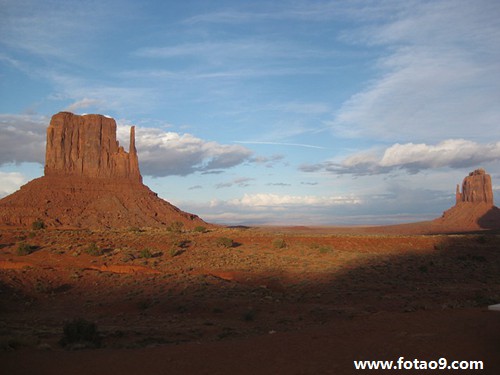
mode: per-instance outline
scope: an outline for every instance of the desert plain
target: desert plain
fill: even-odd
[[[499,237],[495,231],[453,234],[397,234],[386,228],[268,227],[199,227],[189,230],[178,224],[165,229],[135,227],[117,230],[59,229],[2,229],[0,233],[0,322],[1,364],[6,374],[230,374],[354,374],[353,360],[396,360],[401,356],[411,359],[483,360],[486,368],[481,373],[496,374],[500,368],[500,316],[486,308],[500,300],[500,276]],[[80,318],[95,325],[97,335],[87,341],[64,342],[64,326]]]

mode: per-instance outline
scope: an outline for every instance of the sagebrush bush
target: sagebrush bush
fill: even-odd
[[[19,242],[17,248],[17,255],[18,255],[22,256],[31,254],[35,249],[35,247],[26,243],[27,242],[21,241],[23,242]]]
[[[320,246],[319,249],[318,249],[321,254],[324,254],[333,252],[333,250],[330,246],[324,245],[322,246]]]
[[[169,251],[169,255],[172,257],[175,257],[182,254],[184,251],[184,250],[175,246],[172,246]]]
[[[36,219],[32,224],[32,229],[35,230],[40,230],[45,228],[45,223],[40,219]]]
[[[139,257],[148,259],[153,257],[154,255],[149,248],[147,248],[142,250],[141,251]]]
[[[99,248],[99,246],[94,242],[92,242],[87,248],[85,251],[87,254],[94,256],[98,256],[103,255],[103,250]]]
[[[287,247],[287,245],[284,239],[280,238],[279,239],[275,239],[273,242],[273,247],[277,249],[282,249]]]
[[[230,248],[234,246],[234,243],[232,239],[225,237],[219,237],[216,241],[216,245],[219,247]]]
[[[183,223],[178,221],[173,221],[168,228],[168,230],[174,233],[178,233],[182,232],[182,229],[184,225]]]

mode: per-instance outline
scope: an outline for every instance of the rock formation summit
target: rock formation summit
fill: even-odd
[[[50,124],[47,130],[45,176],[62,176],[120,178],[124,178],[136,181],[142,181],[139,169],[138,159],[135,144],[135,127],[131,126],[129,153],[125,152],[116,139],[116,123],[114,119],[100,115],[92,115],[78,116],[68,112],[60,112],[52,117]]]
[[[469,174],[469,176],[465,177],[462,184],[462,193],[459,189],[459,185],[457,185],[456,196],[456,205],[467,202],[475,204],[484,202],[484,203],[493,205],[493,193],[491,179],[490,175],[486,174],[485,169],[477,169]]]
[[[0,225],[17,226],[29,226],[36,220],[40,219],[49,227],[105,228],[150,227],[164,227],[176,222],[182,222],[186,228],[207,224],[195,215],[184,212],[159,197],[142,183],[135,141],[135,128],[131,127],[129,152],[119,145],[116,136],[116,123],[114,119],[100,115],[77,115],[67,112],[61,112],[53,116],[47,130],[46,154],[44,176],[34,180],[23,186],[16,192],[0,200]]]

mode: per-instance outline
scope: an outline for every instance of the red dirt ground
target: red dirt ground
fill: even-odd
[[[204,233],[193,231],[175,232],[158,229],[102,231],[76,230],[23,230],[5,229],[0,231],[0,364],[6,374],[330,374],[354,374],[353,360],[397,360],[401,355],[407,359],[436,360],[443,356],[449,360],[483,360],[485,371],[458,372],[500,374],[500,314],[486,310],[488,305],[500,302],[500,238],[494,233],[442,235],[400,234],[369,228],[216,228]],[[97,324],[103,344],[98,349],[77,345],[70,350],[59,345],[65,323],[80,317]],[[18,255],[19,243],[29,244],[32,254]],[[226,248],[221,238],[231,238],[233,245]]]

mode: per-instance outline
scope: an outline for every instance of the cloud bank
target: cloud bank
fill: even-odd
[[[45,148],[46,128],[49,121],[47,117],[32,115],[22,115],[0,114],[0,165],[11,163],[19,164],[25,162],[33,162],[44,163]]]
[[[241,198],[228,201],[228,205],[258,209],[282,209],[286,207],[299,207],[303,206],[312,207],[319,207],[358,204],[362,202],[360,198],[353,196],[336,196],[290,195],[284,195],[265,193],[261,193],[257,194],[246,194]]]
[[[299,169],[305,172],[325,171],[337,174],[372,175],[388,173],[394,170],[405,170],[412,174],[417,173],[422,170],[447,167],[452,168],[473,168],[480,165],[500,160],[500,142],[486,144],[482,144],[462,139],[449,139],[434,145],[430,145],[423,143],[417,144],[411,143],[401,144],[397,143],[381,151],[377,150],[366,151],[354,154],[339,162],[327,161],[315,164],[304,164]]]
[[[185,176],[197,172],[211,172],[230,168],[250,160],[253,154],[249,149],[239,145],[228,145],[200,139],[189,133],[180,134],[175,132],[167,132],[161,129],[139,127],[136,131],[136,144],[138,151],[141,173],[147,175],[158,177],[173,175]],[[118,126],[118,132],[121,139],[127,139],[129,131],[129,126]]]
[[[0,182],[1,180],[0,189],[0,198],[1,198],[16,191],[19,187],[27,182],[27,180],[25,176],[18,172],[6,172],[0,171]]]

